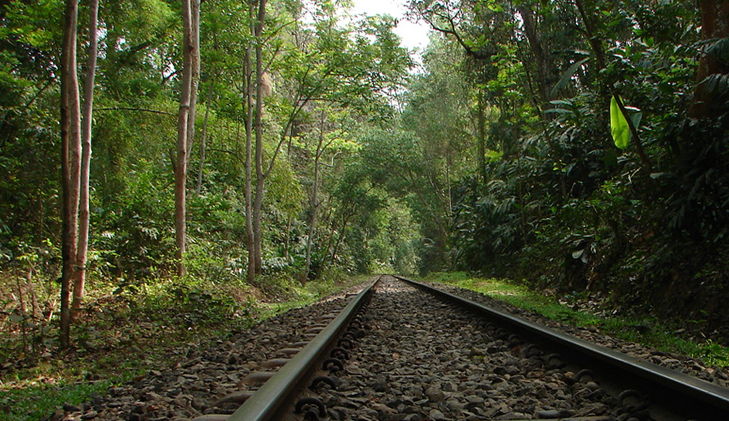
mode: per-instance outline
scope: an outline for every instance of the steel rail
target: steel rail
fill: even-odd
[[[708,382],[599,345],[594,344],[559,331],[542,326],[518,316],[503,312],[410,279],[397,276],[394,277],[470,310],[507,325],[511,328],[517,330],[522,337],[553,349],[565,356],[575,359],[590,368],[599,367],[604,381],[613,381],[617,384],[630,385],[630,389],[637,389],[664,409],[659,409],[655,419],[683,419],[722,420],[729,419],[729,389]]]
[[[378,279],[363,290],[316,336],[289,361],[277,371],[275,375],[263,384],[246,402],[227,418],[227,421],[267,421],[284,419],[285,412],[293,408],[292,400],[295,393],[307,387],[304,383],[326,357],[326,352],[333,347],[337,338],[343,334],[348,324],[370,297],[374,286],[380,280]]]

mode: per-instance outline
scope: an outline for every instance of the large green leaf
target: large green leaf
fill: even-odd
[[[611,134],[616,146],[621,149],[626,149],[628,145],[630,137],[630,132],[628,123],[621,111],[614,95],[610,103],[610,114]]]
[[[553,87],[551,91],[551,95],[556,95],[556,93],[567,85],[578,70],[581,67],[588,61],[590,60],[590,57],[583,59],[578,61],[572,64],[563,74],[557,84]]]

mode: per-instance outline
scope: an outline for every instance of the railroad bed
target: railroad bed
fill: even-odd
[[[564,344],[550,345],[530,331],[511,327],[508,315],[485,318],[391,277],[383,277],[369,294],[336,297],[267,321],[255,328],[206,349],[192,347],[174,367],[153,372],[132,384],[112,390],[110,397],[97,397],[83,408],[68,408],[64,419],[243,421],[270,419],[393,420],[507,420],[548,419],[644,421],[653,420],[724,419],[722,395],[729,401],[727,389],[714,386],[711,390],[718,398],[719,412],[703,403],[691,414],[696,401],[683,396],[697,394],[691,389],[674,392],[662,385],[653,387],[637,374],[617,376],[603,361],[590,365],[594,357],[583,357]],[[293,375],[299,383],[289,388],[286,376],[304,362],[314,364],[302,374]],[[666,396],[679,401],[678,410],[666,407],[659,399]],[[266,403],[270,395],[280,395],[284,389],[292,395],[276,403]],[[721,384],[711,371],[702,370],[700,376]],[[693,377],[679,381],[704,384]]]
[[[576,416],[580,417],[597,416],[618,412],[617,405],[606,396],[594,382],[576,382],[574,374],[545,366],[540,359],[528,358],[520,340],[508,334],[451,305],[443,303],[411,286],[392,280],[385,280],[379,285],[363,318],[367,328],[367,335],[357,342],[336,390],[324,390],[321,400],[329,407],[332,418],[363,420],[464,420],[495,419],[516,420]]]

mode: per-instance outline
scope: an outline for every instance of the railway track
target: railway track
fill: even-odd
[[[729,420],[729,390],[581,340],[522,319],[403,278],[383,277],[349,302],[340,314],[310,329],[310,341],[282,351],[291,355],[291,359],[276,359],[262,363],[264,367],[282,366],[276,373],[250,373],[249,383],[264,383],[256,392],[238,392],[222,399],[245,402],[233,414],[209,414],[198,417],[193,421],[243,421],[321,419],[344,420],[501,420],[552,419],[593,421],[612,420],[624,421]]]
[[[488,309],[474,302],[462,302],[447,292],[426,292],[427,286],[388,276],[364,291],[361,287],[337,294],[309,306],[295,309],[211,342],[195,342],[169,353],[169,365],[157,368],[79,406],[65,405],[43,421],[80,420],[112,421],[234,421],[322,419],[364,421],[508,420],[659,421],[729,419],[727,401],[728,377],[720,370],[705,367],[689,359],[683,360],[589,332],[553,324],[556,331],[565,331],[631,354],[633,358],[514,317],[515,313],[546,323],[551,323],[465,290],[447,288],[454,293],[488,305]],[[652,361],[690,373],[692,377],[643,362]]]

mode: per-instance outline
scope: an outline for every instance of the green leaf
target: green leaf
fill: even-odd
[[[726,76],[728,75],[716,73],[718,74],[713,74],[704,79],[700,84],[705,84],[705,88],[706,92],[712,95],[719,96],[725,94],[729,89],[729,77]]]
[[[562,105],[566,106],[571,107],[573,106],[573,102],[566,100],[553,100],[549,102],[554,105]]]
[[[706,49],[706,54],[715,59],[719,61],[725,62],[729,61],[729,38],[721,38],[711,43]]]
[[[630,118],[632,123],[635,128],[639,128],[642,118],[642,112],[637,111],[630,114],[629,115]]]
[[[553,113],[568,114],[572,114],[575,112],[572,110],[565,109],[559,108],[554,108],[546,110],[545,109],[544,113]]]
[[[630,132],[627,120],[626,120],[621,111],[614,96],[612,96],[610,104],[610,114],[611,134],[616,146],[621,149],[626,149],[628,145],[630,137]]]
[[[14,323],[18,323],[24,320],[25,318],[24,316],[16,313],[12,313],[8,315],[9,320]]]
[[[586,63],[590,59],[589,57],[578,61],[572,64],[564,73],[561,77],[558,83],[553,87],[551,91],[552,95],[553,95],[566,86],[580,67]]]

